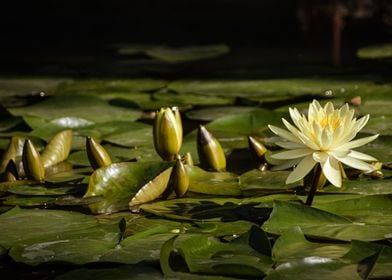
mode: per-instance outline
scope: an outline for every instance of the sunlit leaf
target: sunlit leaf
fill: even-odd
[[[158,162],[139,162],[134,163],[116,163],[96,170],[90,177],[88,189],[84,197],[103,195],[104,200],[90,205],[90,209],[95,213],[109,213],[127,209],[129,202],[139,189],[163,170],[168,167],[168,163]]]

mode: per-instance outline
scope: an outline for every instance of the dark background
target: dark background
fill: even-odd
[[[368,1],[364,0],[350,1],[315,1],[273,0],[266,1],[248,0],[151,0],[133,1],[119,0],[105,1],[48,0],[44,1],[8,1],[0,5],[0,31],[1,36],[0,53],[0,73],[5,74],[51,74],[78,75],[91,74],[93,68],[98,69],[103,65],[118,62],[117,47],[126,44],[162,44],[174,47],[221,43],[227,44],[231,49],[231,59],[235,68],[239,65],[264,66],[279,63],[287,65],[300,63],[331,65],[332,31],[332,17],[337,5],[343,5],[345,9],[341,48],[342,56],[341,65],[346,66],[355,65],[357,48],[371,44],[376,44],[390,41],[392,32],[392,1]],[[305,11],[308,16],[305,29],[302,15]]]

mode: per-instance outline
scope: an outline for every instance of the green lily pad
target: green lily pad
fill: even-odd
[[[247,136],[257,136],[262,138],[272,134],[267,127],[269,124],[280,125],[282,117],[286,116],[285,114],[279,113],[264,109],[256,109],[246,113],[226,116],[215,120],[206,125],[207,129],[218,139],[224,148],[247,148],[248,145],[247,140]],[[196,137],[196,131],[194,131],[185,137],[185,141],[195,141]]]
[[[80,192],[81,191],[77,189],[81,187],[76,186],[53,187],[46,187],[43,185],[37,185],[33,186],[25,185],[18,185],[8,189],[8,192],[21,195],[46,196],[46,195],[51,196],[62,195],[67,194],[71,194],[76,192]]]
[[[282,234],[285,230],[293,228],[295,226],[299,226],[306,235],[323,239],[324,238],[348,241],[354,239],[368,241],[380,240],[385,239],[387,234],[392,230],[392,225],[377,225],[358,223],[356,223],[344,217],[304,205],[285,202],[276,201],[269,220],[262,227],[268,232],[276,234]]]
[[[229,47],[225,45],[207,45],[205,46],[196,46],[181,48],[160,47],[150,48],[146,50],[146,54],[151,57],[168,63],[182,63],[195,61],[207,59],[212,58],[223,55],[229,52]]]
[[[359,147],[356,149],[357,151],[371,155],[381,162],[387,162],[391,160],[392,158],[392,135],[380,135],[377,139],[371,142],[366,145]],[[383,133],[383,130],[377,130],[381,133]]]
[[[55,200],[55,197],[47,196],[42,197],[40,196],[29,197],[12,195],[5,198],[3,202],[4,205],[8,205],[25,207],[40,206],[50,204]]]
[[[293,274],[297,279],[311,280],[315,279],[324,280],[334,279],[351,280],[362,280],[357,271],[357,265],[353,264],[347,264],[341,261],[323,257],[318,257],[312,256],[283,263],[276,267],[268,276],[263,279],[268,280],[286,280],[293,279]]]
[[[240,196],[242,193],[240,189],[239,190],[238,178],[235,174],[227,172],[209,172],[202,169],[196,166],[186,166],[187,171],[189,178],[190,183],[189,187],[189,191],[197,193],[207,194],[214,195]]]
[[[88,93],[99,94],[103,94],[115,92],[130,92],[151,91],[159,89],[165,87],[166,82],[162,80],[152,79],[133,79],[121,80],[99,79],[92,79],[88,80],[76,80],[67,82],[62,84],[58,91],[60,94],[69,93],[69,95],[78,94],[84,94]]]
[[[69,234],[69,233],[76,234],[81,231],[85,231],[92,228],[97,225],[96,219],[92,216],[70,211],[52,210],[24,210],[17,207],[9,211],[0,215],[0,224],[2,225],[2,229],[0,232],[0,245],[6,248],[10,248],[16,244],[20,244],[31,239],[39,239],[43,241],[53,238],[56,240],[57,236]]]
[[[279,192],[283,192],[288,190],[298,185],[298,183],[286,185],[285,182],[287,177],[290,172],[288,171],[260,171],[255,169],[241,175],[239,178],[239,182],[241,190],[248,196],[253,195],[259,193],[267,193],[269,194]]]
[[[12,247],[9,254],[16,261],[25,263],[31,265],[36,265],[49,262],[64,262],[76,264],[84,264],[98,261],[101,255],[114,246],[113,242],[101,240],[87,239],[63,239],[65,240],[60,240],[40,242],[28,245],[24,244],[17,245]]]
[[[392,194],[391,183],[391,179],[370,179],[364,178],[366,179],[352,180],[344,180],[341,188],[337,188],[332,186],[328,186],[323,189],[325,192],[332,193],[347,193],[367,195],[384,194]]]
[[[307,241],[300,227],[296,226],[291,229],[289,229],[282,234],[276,241],[274,245],[272,254],[275,261],[280,263],[314,256],[332,259],[338,259],[345,255],[350,249],[350,244],[325,244]]]
[[[367,272],[367,277],[371,279],[373,278],[378,279],[386,279],[392,277],[392,250],[391,246],[377,244],[368,242],[359,241],[353,240],[351,249],[343,258],[346,262],[353,263],[359,263],[363,272]]]
[[[90,209],[95,213],[110,213],[122,210],[128,209],[128,203],[141,187],[158,174],[164,169],[168,167],[169,163],[159,162],[138,162],[134,163],[115,163],[105,167],[96,170],[90,177],[88,189],[84,197],[103,195],[104,200],[100,202],[91,204]]]
[[[104,280],[111,279],[126,280],[147,278],[153,280],[162,280],[162,275],[160,271],[152,266],[144,265],[120,265],[120,266],[108,268],[82,268],[70,271],[59,276],[54,279],[57,280],[72,280],[76,279],[95,280]]]
[[[392,44],[385,44],[381,45],[376,45],[364,47],[358,50],[357,54],[360,58],[369,59],[383,59],[392,58]]]
[[[351,80],[347,79],[346,80],[331,78],[319,78],[311,77],[309,78],[258,80],[236,81],[231,80],[227,81],[220,80],[204,81],[191,80],[175,81],[169,84],[169,89],[179,92],[189,92],[204,95],[230,96],[233,97],[243,97],[247,98],[252,97],[273,97],[282,96],[286,98],[292,96],[300,96],[309,95],[329,97],[336,96],[351,96],[367,94],[367,92],[372,90],[377,89],[377,85],[359,78]]]
[[[189,119],[201,121],[212,121],[216,119],[230,115],[234,115],[248,113],[256,109],[256,107],[244,106],[223,106],[219,107],[204,108],[193,110],[186,112],[186,115]]]
[[[120,120],[135,120],[140,117],[141,112],[135,109],[123,108],[112,106],[100,98],[89,95],[76,95],[64,96],[55,96],[30,106],[19,108],[11,108],[9,109],[11,113],[17,116],[25,116],[23,115],[41,117],[47,120],[50,120],[65,117],[73,117],[85,119],[94,122],[98,122]]]
[[[177,239],[176,244],[177,249],[183,257],[191,273],[203,273],[223,275],[260,277],[263,276],[272,264],[270,257],[261,254],[252,248],[247,244],[236,242],[225,243],[221,242],[217,239],[204,235],[198,235],[184,235]]]
[[[205,96],[196,94],[188,93],[163,92],[158,92],[153,95],[153,99],[161,103],[161,107],[168,107],[174,104],[177,106],[184,107],[192,105],[204,105],[208,106],[219,105],[229,105],[234,103],[234,98],[230,98],[221,96]]]

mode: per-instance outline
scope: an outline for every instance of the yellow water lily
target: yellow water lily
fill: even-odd
[[[290,173],[286,181],[287,184],[295,182],[300,180],[314,168],[316,164],[320,164],[323,173],[330,183],[337,187],[341,187],[342,183],[342,164],[367,172],[375,171],[375,167],[364,161],[377,161],[372,156],[352,150],[352,149],[366,144],[376,139],[378,135],[353,140],[358,132],[365,126],[369,119],[369,114],[358,119],[354,117],[354,111],[346,104],[339,109],[335,109],[330,101],[323,108],[316,99],[309,106],[307,117],[299,112],[296,108],[289,108],[290,115],[295,125],[290,124],[287,120],[283,119],[282,120],[288,131],[275,126],[269,125],[270,130],[282,138],[284,141],[279,141],[275,144],[287,150],[275,154],[271,157],[281,160],[287,160],[277,169],[284,169],[296,166],[294,170]]]

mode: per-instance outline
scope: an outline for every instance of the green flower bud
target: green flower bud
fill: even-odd
[[[184,163],[185,164],[191,166],[195,165],[194,164],[192,156],[190,152],[187,152],[183,157],[182,159]]]
[[[267,149],[263,144],[251,136],[248,136],[248,145],[250,150],[253,157],[256,161],[257,165],[257,169],[264,171],[268,169],[269,165],[266,160],[265,156],[268,150]]]
[[[111,159],[109,155],[104,148],[91,137],[90,136],[86,138],[86,149],[89,161],[93,169],[95,170],[101,167],[103,167],[111,164],[112,163]]]
[[[200,163],[201,167],[208,170],[217,171],[225,171],[226,167],[226,160],[224,152],[219,142],[204,126],[200,125],[197,134],[197,149]]]
[[[176,156],[181,148],[182,142],[183,132],[181,118],[180,113],[177,107],[171,108],[161,108],[159,112],[157,112],[155,120],[153,129],[153,133],[154,143],[155,149],[162,159],[169,161],[175,159]]]
[[[3,180],[7,182],[17,181],[19,178],[17,168],[14,161],[11,159],[10,159],[6,167],[5,171],[3,175]]]
[[[183,197],[186,193],[188,191],[189,185],[189,179],[185,166],[181,160],[181,159],[178,155],[178,157],[172,171],[171,175],[172,185],[177,197]]]
[[[41,159],[40,155],[35,148],[31,140],[27,139],[25,142],[23,149],[22,160],[24,170],[26,175],[29,179],[39,181],[43,181],[45,177],[45,169]]]

